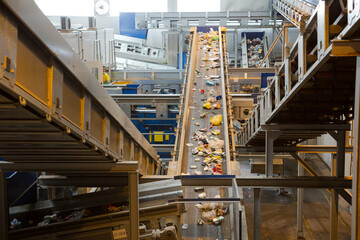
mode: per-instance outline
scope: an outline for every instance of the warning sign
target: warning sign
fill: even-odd
[[[118,230],[113,230],[113,239],[116,240],[126,240],[127,238],[126,229],[116,229]]]

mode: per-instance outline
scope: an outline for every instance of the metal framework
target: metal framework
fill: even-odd
[[[17,1],[4,1],[3,18],[7,20],[8,35],[1,36],[1,42],[9,48],[2,50],[2,59],[6,59],[6,64],[2,66],[0,85],[2,110],[1,115],[1,150],[6,152],[1,154],[7,161],[27,161],[33,159],[51,162],[55,160],[87,160],[108,162],[126,160],[137,160],[125,145],[134,145],[138,152],[141,151],[144,159],[156,160],[156,152],[106,92],[97,82],[89,71],[34,3],[21,3]],[[32,18],[25,9],[36,12],[39,17]],[[12,17],[11,12],[17,13],[18,18]],[[17,148],[16,152],[11,149]]]
[[[337,203],[339,194],[352,203],[352,240],[360,237],[359,162],[359,101],[360,73],[359,44],[351,38],[357,36],[360,23],[360,0],[349,0],[346,15],[343,1],[321,1],[311,15],[295,1],[274,0],[274,4],[281,10],[280,4],[287,5],[284,11],[294,24],[300,26],[301,34],[291,49],[286,48],[284,62],[276,68],[276,75],[258,99],[258,103],[239,136],[242,147],[253,147],[265,151],[266,157],[266,174],[269,178],[257,179],[235,178],[231,176],[213,179],[181,177],[183,186],[254,186],[254,239],[260,239],[260,187],[329,188],[332,196],[331,229],[337,229]],[[130,212],[129,217],[131,239],[139,238],[139,173],[153,174],[156,163],[156,152],[144,139],[114,102],[105,93],[88,71],[56,33],[52,34],[50,24],[32,2],[3,0],[0,4],[3,19],[0,25],[0,33],[5,32],[1,27],[6,26],[9,36],[0,35],[0,42],[9,47],[0,49],[0,56],[4,61],[0,73],[1,130],[0,139],[0,154],[8,161],[0,163],[0,185],[2,190],[0,194],[0,239],[7,239],[8,211],[7,213],[5,171],[50,171],[71,178],[75,174],[86,173],[85,177],[113,174],[129,183]],[[337,142],[337,146],[325,147],[325,151],[336,151],[338,157],[331,177],[320,177],[294,152],[303,149],[296,144],[312,138],[328,132]],[[179,160],[176,173],[181,173],[183,148],[185,144],[190,94],[195,65],[192,53],[188,55],[188,60],[179,111],[179,120],[173,161]],[[221,81],[224,111],[224,133],[230,131],[231,138],[225,137],[227,165],[230,163],[230,147],[235,155],[234,135],[231,128],[233,119],[231,108],[231,100],[228,96],[230,75],[225,63],[226,57],[224,34],[220,34],[221,62]],[[277,151],[290,152],[299,163],[298,177],[273,178],[273,153]],[[354,171],[353,180],[344,178],[345,131],[349,130],[348,122],[354,119]],[[157,18],[161,18],[165,26],[178,27],[180,17],[184,18],[186,13],[180,15],[168,15],[169,19],[154,14],[145,27],[150,28],[162,27]],[[215,16],[209,14],[193,23],[188,19],[184,27],[208,21],[208,25],[222,25],[221,15]],[[298,201],[298,235],[302,232],[301,212],[302,194],[299,188]],[[194,53],[197,49],[196,30],[192,29],[189,51]],[[346,197],[343,189],[350,188],[352,183],[353,198]],[[301,166],[316,177],[303,177]],[[30,71],[24,60],[31,61],[36,76]],[[226,18],[241,17],[228,12]],[[331,231],[331,238],[336,238],[337,231]],[[231,197],[237,201],[239,197],[235,195]],[[237,22],[242,27],[242,19]],[[33,19],[34,13],[39,18]],[[23,57],[21,62],[17,56]],[[243,18],[255,17],[248,15]]]
[[[38,202],[24,205],[11,207],[9,210],[9,214],[11,218],[17,218],[22,215],[27,214],[35,214],[42,212],[47,214],[53,211],[65,211],[95,207],[102,205],[111,204],[125,200],[129,198],[129,193],[126,189],[122,188],[121,182],[121,178],[117,177],[103,177],[106,179],[97,179],[99,186],[117,187],[108,190],[74,196],[71,197],[71,202],[66,198],[40,201]],[[153,201],[158,201],[157,204],[163,203],[167,203],[166,198],[170,199],[177,196],[182,197],[181,181],[172,179],[142,184],[140,177],[139,194],[139,203],[141,204]],[[64,182],[66,179],[71,180],[62,176],[43,176],[39,179],[39,183],[42,187],[65,186],[83,186],[92,187],[98,185],[91,185],[97,178],[85,177],[80,177],[72,176],[77,180]],[[81,180],[89,180],[89,182],[83,181]],[[92,201],[86,201],[90,199]]]
[[[270,187],[303,188],[329,188],[342,189],[351,187],[351,180],[342,178],[322,176],[314,177],[296,176],[298,177],[282,177],[260,178],[240,178],[233,175],[223,175],[222,178],[206,176],[179,176],[182,182],[182,186],[232,186],[232,180],[234,177],[238,187],[246,187],[263,188]]]
[[[183,94],[111,94],[110,92],[110,95],[116,102],[120,104],[125,103],[130,104],[138,104],[142,105],[158,103],[165,103],[168,105],[177,105],[182,95]]]
[[[308,13],[294,1],[281,1],[276,0],[273,7],[280,12],[294,24],[300,28],[300,35],[292,47],[284,46],[284,60],[280,65],[276,65],[275,77],[268,81],[268,86],[257,99],[258,104],[254,107],[250,117],[241,130],[239,141],[245,151],[265,151],[266,176],[273,176],[273,152],[289,152],[299,163],[299,177],[303,175],[302,167],[313,176],[317,175],[295,151],[306,151],[310,149],[296,146],[301,142],[328,132],[337,141],[337,145],[330,147],[319,146],[318,151],[336,151],[337,159],[333,162],[332,175],[337,179],[344,178],[344,166],[345,152],[349,151],[351,147],[345,147],[345,132],[350,130],[348,123],[353,119],[355,124],[359,121],[358,108],[358,87],[354,84],[358,80],[359,68],[356,57],[360,55],[358,42],[351,38],[356,38],[360,22],[359,13],[359,1],[349,1],[346,9],[342,1],[319,1],[317,8]],[[359,159],[357,148],[358,140],[358,126],[354,126],[354,151],[352,191],[353,196],[343,189],[336,190],[330,189],[331,196],[330,227],[331,239],[337,239],[338,213],[338,193],[350,204],[352,201],[352,239],[359,239],[359,205],[356,197],[359,191],[358,171]],[[302,234],[302,222],[300,218],[302,209],[302,198],[301,189],[298,198],[298,237]],[[260,238],[260,229],[258,224],[253,236]],[[258,219],[259,215],[253,217]]]
[[[129,217],[129,210],[124,210],[119,212],[101,215],[79,220],[75,225],[72,221],[59,224],[53,224],[41,227],[24,229],[10,232],[9,239],[22,239],[26,240],[42,238],[47,239],[56,239],[70,236],[74,238],[83,237],[84,235],[88,237],[97,237],[106,238],[113,235],[113,231],[117,229],[125,229],[126,236],[130,239],[140,239],[145,237],[149,237],[148,232],[144,235],[144,232],[138,233],[138,236],[133,236],[127,227],[130,218]],[[155,229],[159,227],[158,219],[165,220],[166,218],[167,223],[171,223],[175,226],[180,226],[180,216],[183,209],[180,204],[167,204],[166,202],[169,197],[163,197],[163,199],[156,198],[149,193],[140,204],[139,211],[140,211],[139,218],[140,221],[150,221],[151,226],[156,226]],[[114,202],[114,196],[119,196],[123,197],[121,193],[115,194],[113,190],[111,195],[105,195],[98,197],[97,202],[102,198],[102,199],[108,202]],[[180,235],[180,231],[176,231],[177,239]],[[28,211],[22,212],[27,215]],[[111,196],[112,201],[108,201]],[[152,234],[150,230],[150,238]],[[150,189],[152,192],[157,192]],[[81,209],[83,206],[79,205]]]
[[[300,25],[304,24],[307,20],[312,14],[315,9],[316,8],[312,5],[300,0],[274,0],[273,5],[274,9],[284,16],[285,18],[297,27],[300,27]]]
[[[127,81],[131,82],[136,80],[137,81],[146,80],[146,81],[150,80],[154,80],[158,83],[167,83],[171,80],[175,81],[175,80],[183,82],[183,74],[184,70],[179,69],[171,70],[160,70],[162,69],[154,70],[135,70],[124,69],[120,70],[112,70],[111,73],[111,78],[116,80],[119,81]]]
[[[342,15],[341,9],[337,9],[335,0],[332,5],[326,5],[323,1],[318,5],[317,9],[311,17],[296,42],[288,52],[285,60],[276,70],[276,74],[273,80],[269,82],[267,89],[262,94],[258,101],[258,105],[254,107],[253,112],[242,133],[240,138],[242,143],[249,144],[249,140],[254,137],[262,126],[271,123],[298,123],[319,124],[338,123],[349,121],[352,117],[352,112],[351,108],[353,104],[349,96],[354,96],[354,78],[355,60],[351,56],[340,58],[330,54],[335,50],[339,48],[335,44],[331,43],[329,39],[347,35],[347,31],[355,30],[348,26],[338,35],[334,35],[327,29],[325,25],[329,26],[329,18],[336,18],[337,14]],[[306,108],[301,106],[306,104]],[[336,73],[332,72],[336,69]],[[342,81],[339,80],[341,76]]]
[[[79,175],[101,179],[103,175],[115,177],[120,181],[126,182],[129,186],[130,210],[126,217],[130,223],[129,233],[132,239],[137,239],[139,235],[139,203],[138,186],[140,174],[149,175],[154,174],[158,163],[156,151],[136,128],[114,100],[106,92],[87,68],[36,5],[33,1],[12,1],[2,0],[0,4],[0,56],[1,62],[0,75],[0,155],[4,160],[0,165],[1,192],[0,239],[8,240],[8,208],[6,200],[6,186],[5,171],[44,171],[65,176]]]
[[[221,51],[222,55],[221,54],[222,59],[221,66],[223,70],[222,75],[223,81],[222,96],[225,96],[222,103],[224,107],[224,128],[225,132],[229,132],[229,136],[225,136],[225,143],[229,149],[226,153],[226,155],[232,155],[227,158],[228,164],[227,169],[230,169],[230,164],[229,160],[236,161],[235,139],[235,135],[234,122],[235,118],[233,114],[233,108],[231,92],[230,76],[228,64],[228,56],[226,45],[226,34],[222,34],[221,39],[222,41],[220,46],[222,47]]]
[[[187,56],[187,63],[185,67],[184,79],[184,83],[182,87],[182,96],[180,99],[179,107],[178,122],[177,127],[175,130],[176,136],[175,141],[174,150],[172,154],[174,165],[175,171],[168,171],[168,174],[171,175],[180,174],[182,169],[182,161],[181,161],[183,152],[183,148],[185,145],[185,131],[187,124],[188,120],[189,108],[189,94],[190,94],[194,69],[194,61],[191,52],[195,52],[197,48],[196,28],[191,30],[190,39],[189,41],[190,43]]]
[[[353,144],[354,148],[353,153],[353,172],[352,195],[353,193],[352,201],[352,205],[353,211],[351,221],[351,225],[352,233],[351,231],[352,240],[359,239],[360,237],[360,195],[360,142],[359,135],[360,125],[359,127],[360,121],[360,95],[358,89],[360,89],[360,58],[358,55],[357,59],[357,63],[356,84],[355,105],[354,109],[355,113],[354,124],[354,139]],[[359,2],[356,2],[358,9],[359,7]]]
[[[275,153],[289,153],[293,152],[300,153],[336,153],[337,151],[337,146],[325,145],[292,145],[290,146],[274,146],[273,151]],[[265,152],[265,146],[252,146],[240,145],[236,145],[236,148],[239,153],[244,153],[248,152],[249,153],[254,152],[252,153],[261,152]],[[346,146],[345,149],[346,152],[351,152],[353,151],[353,147],[349,146]]]
[[[121,58],[137,60],[147,62],[159,64],[163,64],[166,58],[166,50],[162,48],[157,48],[145,45],[138,43],[130,42],[118,39],[114,39],[114,48],[115,56]]]
[[[46,239],[57,239],[71,236],[77,238],[93,236],[105,239],[110,236],[113,237],[113,230],[124,229],[125,225],[129,223],[129,211],[125,210],[117,213],[109,214],[93,217],[87,220],[80,220],[78,224],[74,225],[73,222],[69,222],[61,224],[55,224],[55,226],[50,225],[39,228],[31,228],[20,231],[11,232],[9,238],[10,240],[20,239],[29,240],[40,237]],[[180,218],[181,212],[177,206],[179,204],[167,204],[165,205],[156,205],[144,207],[140,207],[140,213],[139,217],[140,221],[151,221],[152,226],[156,226],[157,221],[160,219],[171,221],[175,226],[180,226]],[[147,238],[152,236],[152,228],[150,232],[140,233],[137,239]],[[130,237],[128,231],[126,237]],[[178,230],[177,234],[180,235]]]
[[[270,28],[274,27],[274,22],[269,11],[221,11],[219,12],[154,12],[136,13],[135,20],[136,24],[136,28],[143,29],[176,29],[206,26],[222,26],[228,28]],[[276,20],[276,26],[281,26],[282,20]]]

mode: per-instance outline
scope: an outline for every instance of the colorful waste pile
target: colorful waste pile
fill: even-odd
[[[197,204],[195,206],[201,213],[202,218],[197,221],[197,224],[201,225],[205,223],[210,223],[216,225],[217,225],[221,224],[224,220],[224,215],[227,214],[228,209],[224,207],[222,203],[216,202],[207,202],[203,203]],[[216,195],[215,198],[220,198],[220,195]],[[205,197],[200,197],[199,195],[199,198],[205,198],[206,194],[205,195]],[[198,195],[205,193],[205,192],[203,192]]]
[[[256,38],[252,39],[247,39],[247,43],[248,61],[248,67],[255,67],[259,66],[262,61],[264,57],[263,45],[263,41],[259,38]]]
[[[221,77],[218,70],[213,68],[220,67],[219,48],[219,36],[217,32],[213,31],[209,33],[199,33],[200,44],[199,49],[203,50],[200,56],[200,68],[195,69],[196,79],[193,88],[195,97],[197,104],[191,104],[196,107],[192,108],[192,117],[190,137],[189,141],[186,145],[191,153],[188,160],[188,172],[181,175],[220,175],[224,174],[223,166],[225,159],[225,145],[222,134],[222,123],[223,119],[222,110],[222,105],[221,84]],[[194,205],[200,211],[200,215],[196,223],[198,225],[210,224],[219,225],[225,220],[224,216],[227,212],[227,208],[220,202],[206,202]],[[220,198],[219,193],[206,192],[205,187],[198,187],[194,189],[199,199],[206,199],[211,197]],[[186,230],[189,226],[185,223],[181,229]]]

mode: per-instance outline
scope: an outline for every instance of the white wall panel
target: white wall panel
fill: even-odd
[[[271,7],[270,0],[222,0],[220,2],[220,10],[223,11],[270,11]]]

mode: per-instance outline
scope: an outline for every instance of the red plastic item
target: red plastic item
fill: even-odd
[[[220,166],[216,165],[215,166],[212,170],[213,172],[217,172],[221,174],[223,173]]]
[[[200,91],[203,95],[205,91],[204,90],[204,89],[201,89]]]

